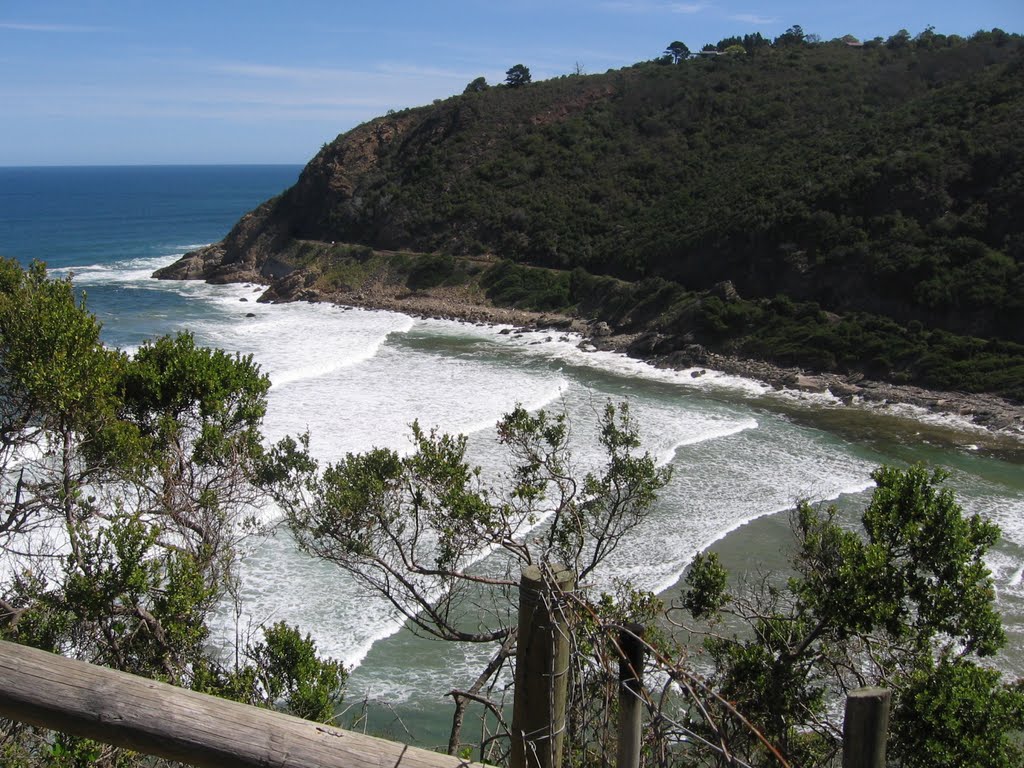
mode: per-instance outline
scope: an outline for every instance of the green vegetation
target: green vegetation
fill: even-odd
[[[465,282],[467,276],[461,260],[457,260],[449,254],[427,254],[417,258],[408,269],[407,285],[414,290],[436,287],[442,285],[456,285]]]
[[[904,383],[917,383],[934,389],[997,393],[1024,402],[1024,344],[994,339],[987,340],[938,330],[927,330],[916,320],[904,326],[885,316],[854,312],[840,317],[823,311],[816,302],[794,303],[784,295],[771,300],[725,302],[713,296],[702,299],[697,315],[697,338],[712,346],[723,347],[745,356],[771,360],[784,365],[847,373],[858,371],[873,377]]]
[[[233,661],[212,649],[209,622],[217,606],[238,594],[237,558],[240,542],[261,529],[255,516],[268,491],[263,480],[268,474],[259,430],[270,382],[250,359],[198,347],[188,333],[147,343],[133,357],[101,346],[97,320],[77,300],[69,280],[49,280],[41,263],[25,271],[14,261],[0,260],[0,549],[5,567],[0,582],[0,637],[173,684],[320,719],[332,718],[347,675],[339,663],[319,658],[312,640],[284,624],[264,629],[262,638],[244,638]],[[0,720],[0,760],[6,765],[128,765],[130,754]]]
[[[503,261],[483,273],[481,282],[489,299],[500,305],[542,311],[567,309],[572,303],[570,296],[570,276],[563,271],[532,268],[522,266],[510,261]]]
[[[494,644],[494,657],[469,692],[475,701],[493,695],[492,711],[502,713],[501,690],[493,685],[515,652],[516,592],[521,566],[564,564],[580,585],[648,515],[659,489],[668,481],[668,473],[643,452],[627,406],[607,405],[594,432],[603,460],[593,473],[574,477],[566,417],[542,411],[532,415],[520,406],[500,420],[496,437],[509,459],[509,476],[492,481],[466,461],[467,439],[412,427],[413,452],[403,455],[382,448],[351,455],[321,470],[308,455],[303,441],[286,440],[275,448],[275,465],[288,470],[279,499],[302,549],[336,565],[391,602],[417,632],[446,641]],[[616,621],[654,619],[659,602],[652,596],[623,589],[620,601],[581,590],[565,608],[589,622],[594,634],[579,633],[580,657],[597,660],[574,668],[575,686],[608,692],[609,669],[618,662],[608,648],[607,624]],[[598,696],[574,700],[572,729],[579,745],[592,741],[598,723],[607,723],[609,711]],[[450,749],[455,754],[462,748],[461,715],[471,698],[458,696]],[[480,747],[487,762],[499,762],[509,743],[504,739]],[[486,568],[476,563],[483,552],[491,552]]]
[[[297,184],[264,211],[266,227],[288,237],[453,255],[491,254],[523,265],[632,281],[656,278],[696,295],[729,280],[745,301],[723,309],[708,301],[701,326],[679,327],[713,348],[830,370],[859,372],[934,386],[988,390],[1021,398],[1020,345],[1024,343],[1024,227],[1018,209],[1024,193],[1024,39],[995,29],[964,39],[927,30],[914,37],[905,32],[859,45],[849,37],[822,43],[795,26],[773,42],[758,35],[728,37],[695,56],[673,42],[664,58],[600,75],[570,75],[521,87],[488,88],[476,80],[464,93],[427,107],[384,116],[334,140],[311,162]],[[561,289],[540,301],[525,298],[536,291],[495,289],[494,300],[552,308]],[[775,297],[786,297],[800,310],[817,304],[830,323],[778,313]],[[588,296],[569,297],[599,318],[609,319],[614,310]]]
[[[1014,733],[1024,728],[1024,690],[1003,683],[999,673],[984,665],[1006,642],[995,600],[993,583],[983,557],[999,536],[998,528],[977,516],[965,517],[951,490],[941,486],[947,475],[918,466],[905,470],[882,468],[873,473],[877,488],[862,517],[862,533],[847,530],[835,520],[835,509],[817,510],[804,502],[794,512],[795,549],[791,561],[794,574],[783,587],[772,581],[728,590],[726,577],[714,554],[698,556],[686,579],[689,587],[678,610],[698,619],[710,619],[705,646],[715,667],[710,683],[739,708],[795,766],[826,765],[838,748],[828,706],[847,690],[870,684],[892,688],[894,698],[889,750],[898,765],[917,768],[969,766],[1003,768],[1020,764],[1023,755]],[[730,741],[756,753],[758,746],[747,729],[730,729]],[[767,755],[756,764],[775,765],[775,758]]]
[[[509,87],[516,88],[531,83],[532,79],[531,74],[528,68],[522,64],[516,64],[509,68],[506,73],[506,83]]]
[[[582,312],[602,316],[626,332],[650,331],[658,334],[658,341],[645,353],[666,354],[694,343],[725,353],[772,361],[778,364],[846,374],[858,373],[898,383],[914,383],[935,389],[996,393],[1013,400],[1024,401],[1024,344],[1000,339],[986,339],[928,327],[913,319],[904,325],[884,315],[861,312],[838,314],[826,311],[818,302],[796,302],[784,294],[750,301],[736,295],[726,283],[704,292],[688,292],[677,283],[654,277],[632,282],[593,276],[579,269],[572,272],[567,303]]]

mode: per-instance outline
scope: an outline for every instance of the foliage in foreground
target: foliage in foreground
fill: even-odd
[[[516,593],[521,567],[538,564],[546,574],[566,566],[577,584],[586,584],[625,537],[642,525],[669,473],[641,450],[636,425],[627,407],[608,404],[597,420],[596,437],[602,460],[585,473],[576,468],[570,449],[570,429],[565,416],[517,407],[497,424],[497,437],[509,460],[508,473],[488,480],[466,460],[467,439],[425,430],[413,423],[411,452],[404,455],[383,448],[349,456],[320,470],[301,442],[286,440],[275,448],[274,466],[289,471],[276,483],[292,529],[302,548],[335,564],[390,602],[418,633],[448,641],[494,644],[494,656],[471,686],[452,693],[457,705],[449,747],[454,755],[464,746],[461,723],[468,704],[482,701],[503,735],[508,733],[500,685],[502,670],[514,654],[516,639]],[[603,626],[614,615],[624,622],[632,611],[612,602],[590,602],[585,592],[574,593],[560,610],[591,615],[595,626]],[[600,639],[582,642],[579,658],[607,655],[607,642]],[[508,742],[497,740],[481,747],[484,759],[500,759]],[[651,613],[653,596],[635,595],[632,612]],[[598,714],[593,707],[575,707],[576,714],[610,717],[610,708]],[[576,684],[589,687],[585,663]],[[585,729],[582,720],[572,726],[581,734]]]
[[[838,748],[841,729],[830,708],[849,691],[869,684],[891,688],[894,696],[889,751],[895,764],[914,768],[968,766],[1002,768],[1020,764],[1022,756],[1015,732],[1024,728],[1024,691],[1003,683],[999,674],[984,663],[1002,648],[1006,640],[984,556],[999,536],[997,527],[975,515],[965,516],[951,489],[942,486],[947,474],[917,466],[902,470],[883,466],[872,474],[877,487],[861,519],[862,533],[841,526],[832,507],[821,511],[803,502],[794,513],[795,550],[791,560],[794,574],[783,586],[771,580],[728,590],[726,575],[714,554],[698,556],[687,576],[688,589],[674,612],[704,620],[705,649],[715,670],[708,681],[743,712],[794,765],[826,765]],[[729,728],[730,743],[755,747],[745,729]]]
[[[250,640],[230,665],[211,648],[210,618],[238,590],[237,557],[245,539],[259,530],[258,507],[269,495],[256,476],[264,458],[260,431],[269,383],[251,359],[197,347],[188,333],[147,343],[133,356],[105,348],[99,340],[99,323],[76,299],[70,281],[49,279],[41,263],[24,272],[15,261],[0,262],[0,637],[143,676],[263,706],[281,706],[304,717],[330,719],[347,675],[339,663],[317,657],[314,641],[282,623],[263,630],[262,640]],[[4,722],[0,726],[0,749],[7,765],[128,765],[130,755],[85,741]]]

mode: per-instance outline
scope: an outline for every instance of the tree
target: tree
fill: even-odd
[[[482,92],[490,88],[484,76],[481,76],[476,78],[468,84],[464,90],[465,94]]]
[[[1024,692],[1003,685],[998,673],[979,664],[993,655],[1006,643],[984,554],[998,538],[998,528],[976,516],[965,517],[951,490],[942,486],[947,474],[917,466],[905,470],[883,467],[872,473],[877,487],[862,517],[863,535],[847,530],[838,523],[834,507],[821,511],[803,502],[794,513],[795,551],[791,559],[794,574],[783,586],[771,578],[744,589],[728,590],[725,572],[713,554],[698,556],[687,576],[688,588],[676,610],[707,621],[705,646],[716,669],[711,680],[723,696],[734,703],[794,765],[826,765],[839,747],[840,724],[831,721],[832,704],[849,690],[865,685],[883,685],[894,690],[894,711],[890,750],[905,766],[1010,766],[1021,757],[1011,733],[1024,727]],[[747,632],[731,635],[719,630],[723,616],[742,623]],[[750,740],[749,731],[738,729],[727,734],[737,748]]]
[[[532,80],[530,70],[522,64],[515,64],[506,71],[506,84],[510,87],[517,88],[529,84]]]
[[[302,549],[335,564],[393,604],[416,631],[444,640],[495,644],[495,657],[472,688],[475,692],[491,680],[515,648],[515,593],[521,567],[531,564],[568,567],[581,585],[617,547],[624,536],[644,521],[659,489],[668,481],[668,472],[639,450],[639,438],[627,406],[607,406],[601,416],[597,438],[605,457],[600,471],[576,474],[568,445],[569,431],[565,416],[541,411],[533,415],[519,406],[497,423],[497,439],[509,455],[510,473],[488,483],[466,460],[467,439],[423,430],[416,422],[412,426],[412,451],[405,456],[384,448],[348,456],[321,471],[301,440],[284,440],[274,450],[273,463],[289,524]],[[460,713],[457,709],[452,746],[457,749]],[[466,622],[467,605],[479,618]]]
[[[802,45],[805,41],[805,35],[801,25],[793,25],[775,40],[775,45]]]
[[[686,44],[680,41],[673,41],[666,49],[665,54],[669,56],[673,63],[678,63],[688,58],[690,54],[690,51]]]
[[[476,642],[502,641],[511,631],[505,618],[480,631],[468,631],[458,625],[459,605],[468,591],[492,591],[493,612],[503,618],[508,612],[507,590],[518,586],[520,565],[557,563],[571,568],[578,581],[587,578],[618,545],[623,536],[642,522],[669,473],[656,467],[650,454],[638,454],[639,440],[627,406],[607,405],[601,421],[599,440],[607,459],[602,473],[572,476],[566,417],[541,410],[535,416],[519,406],[498,423],[498,439],[516,464],[511,473],[492,486],[484,482],[479,469],[466,463],[466,437],[424,431],[415,421],[412,426],[413,452],[405,457],[385,448],[351,455],[321,471],[301,443],[286,438],[275,449],[274,466],[291,468],[278,500],[285,505],[290,525],[302,548],[336,564],[384,596],[421,631],[441,639]],[[503,554],[500,570],[484,573],[474,567],[482,554],[494,550]],[[543,521],[544,533],[534,533],[534,527]]]
[[[743,46],[743,38],[736,36],[731,36],[720,40],[719,40],[715,48],[720,51],[726,51],[729,47],[737,45]]]
[[[905,29],[900,29],[898,32],[888,38],[885,43],[886,47],[897,50],[904,49],[910,47],[912,40],[910,33]]]
[[[769,40],[761,35],[761,33],[757,32],[756,33],[744,35],[742,43],[748,53],[752,53],[761,48],[769,47],[771,44]]]
[[[0,259],[0,553],[6,565],[0,587],[0,637],[180,685],[270,706],[279,704],[276,685],[285,667],[266,668],[265,660],[291,646],[308,650],[296,686],[311,684],[331,702],[340,694],[345,675],[339,664],[315,660],[315,648],[297,641],[297,631],[275,628],[262,643],[239,651],[238,662],[232,665],[211,648],[208,621],[216,605],[237,591],[237,550],[246,537],[260,530],[257,512],[269,493],[259,482],[266,473],[260,430],[269,382],[251,359],[198,347],[187,333],[146,343],[133,357],[104,347],[99,340],[100,325],[75,296],[70,279],[52,280],[38,262],[24,272],[16,262]],[[23,757],[48,748],[48,739],[4,723],[2,743]],[[326,707],[313,707],[304,696],[302,714],[331,717]],[[60,737],[61,747],[91,754],[84,742]]]

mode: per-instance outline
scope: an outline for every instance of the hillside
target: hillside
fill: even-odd
[[[695,345],[778,363],[950,389],[987,391],[1024,401],[1024,90],[1024,39],[995,30],[964,40],[927,31],[914,39],[902,33],[861,46],[748,36],[719,43],[734,52],[670,62],[652,61],[600,75],[574,75],[517,87],[470,88],[460,96],[375,119],[327,143],[290,189],[243,218],[222,243],[188,256],[160,276],[287,281],[272,295],[295,296],[297,288],[328,297],[375,280],[398,280],[415,292],[443,283],[473,285],[497,303],[577,313],[606,321],[618,330],[649,334],[638,353],[663,355]]]

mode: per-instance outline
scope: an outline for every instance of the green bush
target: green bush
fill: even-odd
[[[486,289],[487,295],[495,304],[539,311],[550,311],[568,308],[571,304],[570,291],[571,276],[562,271],[522,266],[510,261],[503,261],[487,270],[482,277],[481,283]]]

